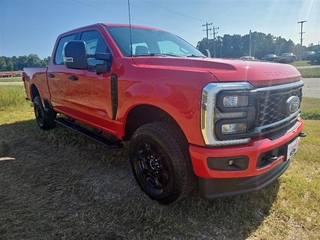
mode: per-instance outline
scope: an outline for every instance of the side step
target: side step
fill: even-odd
[[[105,146],[108,148],[122,148],[123,146],[120,140],[116,141],[113,140],[103,136],[99,134],[89,130],[67,119],[63,118],[56,118],[55,121],[60,124],[78,133],[91,139],[92,140]]]

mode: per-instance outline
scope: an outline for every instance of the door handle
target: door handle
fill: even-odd
[[[74,81],[78,80],[78,77],[73,75],[71,76],[69,76],[68,79]]]
[[[49,73],[46,75],[50,78],[54,78],[56,76],[54,74],[50,73]]]

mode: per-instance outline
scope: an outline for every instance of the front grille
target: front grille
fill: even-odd
[[[240,139],[247,139],[265,136],[270,139],[274,140],[279,138],[297,127],[296,123],[300,115],[300,105],[302,97],[303,80],[286,84],[255,88],[251,85],[237,85],[229,87],[225,83],[225,89],[221,87],[215,90],[216,85],[212,86],[212,92],[217,94],[215,99],[214,118],[214,136],[216,141],[234,141]],[[228,97],[234,97],[238,102],[239,96],[248,99],[248,103],[245,107],[235,102],[233,107],[226,107],[223,100]],[[222,128],[225,124],[232,133],[226,134],[222,133]],[[246,129],[240,128],[245,125]],[[236,131],[239,126],[239,132]]]
[[[298,127],[299,125],[299,123],[298,122],[295,122],[291,123],[287,126],[281,128],[274,132],[272,132],[266,135],[265,136],[271,140],[275,140],[285,135],[289,132]]]
[[[284,110],[286,101],[289,97],[294,96],[299,97],[301,104],[302,94],[302,87],[296,87],[294,88],[277,90],[273,90],[259,93],[257,97],[258,103],[258,107],[257,116],[258,114],[257,126],[260,127],[274,123],[275,123],[289,116],[289,114]]]

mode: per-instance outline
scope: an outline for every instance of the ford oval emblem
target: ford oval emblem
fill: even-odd
[[[295,112],[299,109],[300,105],[300,101],[299,97],[295,96],[291,96],[291,97],[287,99],[286,103],[287,113],[290,114],[294,113]]]

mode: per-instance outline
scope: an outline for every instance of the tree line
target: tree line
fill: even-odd
[[[29,54],[27,57],[26,55],[17,57],[16,56],[10,57],[0,56],[0,71],[18,71],[23,70],[24,67],[43,67],[48,66],[50,60],[49,56],[43,59],[40,59],[38,55],[34,54]]]
[[[300,53],[300,44],[295,45],[291,39],[287,40],[281,37],[276,37],[272,35],[259,32],[252,32],[251,35],[249,34],[242,36],[237,34],[231,35],[226,33],[224,36],[220,36],[215,39],[210,39],[204,38],[198,42],[197,47],[201,52],[205,49],[208,49],[213,57],[228,58],[238,58],[242,56],[246,56],[250,55],[260,59],[267,54],[275,54],[279,56],[283,53],[293,53],[298,57]],[[320,51],[320,46],[311,44],[309,47],[302,46],[302,53],[306,51]]]

